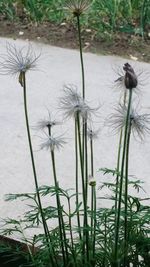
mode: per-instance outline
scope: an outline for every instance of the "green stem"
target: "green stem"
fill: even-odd
[[[92,248],[92,254],[93,262],[93,266],[95,266],[95,245],[96,229],[96,187],[97,186],[93,185],[91,187],[91,232]],[[91,175],[94,179],[94,161],[93,154],[94,156],[93,149],[93,140],[91,137],[90,141],[91,163]]]
[[[80,118],[78,113],[77,115],[77,119],[76,117],[77,123],[78,139],[79,144],[79,148],[80,164],[81,174],[82,184],[82,188],[83,200],[83,204],[85,208],[86,202],[85,193],[85,189],[84,174],[83,162],[82,151],[82,147],[81,138],[80,131],[81,133],[80,128]]]
[[[75,173],[76,171],[75,177],[76,175],[76,202],[77,214],[77,218],[78,228],[80,242],[82,240],[81,229],[80,217],[80,213],[78,209],[79,205],[79,192],[78,177],[78,144],[77,129],[77,122],[75,118],[75,159],[76,165],[76,169]]]
[[[123,129],[121,129],[119,141],[118,150],[117,165],[117,170],[116,181],[115,196],[115,222],[116,224],[117,217],[117,213],[118,197],[119,181],[119,177],[120,165],[121,153],[122,143],[123,133]],[[125,107],[126,102],[126,98],[127,96],[126,90],[124,94],[123,104]]]
[[[87,210],[88,202],[88,155],[87,140],[87,120],[85,123],[85,189],[86,197],[85,195],[86,201],[86,209],[84,214],[85,218],[85,223],[86,233],[85,231],[86,237],[86,248],[87,258],[87,262],[89,262],[89,237],[88,222]]]
[[[62,233],[62,235],[63,240],[62,238],[61,240],[62,248],[62,254],[64,255],[63,253],[65,253],[63,245],[65,246],[66,250],[66,257],[68,258],[67,240],[66,237],[65,226],[63,218],[61,204],[58,191],[58,184],[56,172],[55,160],[55,156],[54,151],[51,151],[52,166],[53,168],[54,181],[56,190],[56,198],[58,213],[58,220],[60,235],[60,237]],[[52,127],[53,126],[48,126],[48,131],[49,137],[51,137]],[[64,240],[64,244],[63,242]]]
[[[93,240],[93,231],[94,219],[94,215],[93,217],[94,213],[94,189],[92,185],[91,188],[91,236]],[[91,137],[90,142],[90,150],[91,154],[90,152],[91,158],[91,177],[95,176],[94,175],[94,170],[93,155],[93,141]]]
[[[130,142],[131,126],[131,120],[130,118],[129,124],[127,140],[126,151],[126,159],[125,176],[125,219],[124,226],[125,230],[124,235],[124,240],[125,244],[124,248],[125,252],[124,263],[124,267],[128,266],[127,265],[128,246],[128,174],[129,158],[129,150]]]
[[[120,266],[119,265],[118,260],[118,252],[119,242],[118,244],[119,239],[120,223],[121,210],[122,194],[123,183],[124,169],[125,160],[126,148],[127,138],[129,122],[130,114],[131,105],[132,97],[132,89],[130,89],[129,92],[129,99],[127,112],[125,128],[124,139],[123,147],[122,160],[121,168],[120,181],[119,195],[118,204],[117,216],[116,225],[115,242],[115,261],[116,267]]]
[[[88,198],[88,154],[87,139],[87,122],[86,120],[84,124],[85,125],[84,129],[85,131],[84,130],[85,142],[85,185],[86,199],[86,204],[87,206]]]
[[[71,213],[71,209],[70,198],[69,197],[67,198],[68,202],[69,216],[69,227],[70,233],[71,243],[72,251],[74,251],[74,244],[73,237],[72,226]]]
[[[91,239],[93,240],[93,232],[94,218],[94,189],[93,191],[94,187],[92,184],[91,189]],[[93,243],[93,241],[91,242]]]
[[[25,117],[26,123],[27,133],[29,145],[31,159],[33,172],[35,185],[38,202],[40,214],[41,214],[42,222],[45,234],[47,244],[49,251],[49,256],[52,264],[55,266],[52,255],[51,254],[52,250],[52,246],[49,241],[49,235],[47,229],[47,225],[43,212],[40,196],[39,192],[38,181],[36,171],[34,158],[32,145],[31,138],[29,123],[28,116],[27,102],[26,89],[26,80],[25,73],[23,72],[21,73],[22,77],[22,86],[23,88],[24,104]]]
[[[115,223],[116,221],[117,217],[117,213],[118,197],[119,181],[119,177],[120,163],[121,150],[122,144],[122,139],[123,131],[122,129],[120,133],[119,144],[118,151],[117,166],[117,171],[116,180],[115,195]]]
[[[80,57],[81,63],[82,79],[82,94],[84,100],[85,97],[85,81],[84,66],[83,58],[82,45],[81,31],[80,20],[80,15],[78,15],[80,14],[76,15],[77,19],[78,35],[79,41]]]
[[[88,227],[87,216],[87,209],[86,192],[85,184],[84,173],[84,168],[82,150],[81,134],[80,129],[80,120],[79,113],[77,113],[77,118],[76,116],[77,122],[78,137],[79,147],[80,164],[81,171],[82,187],[83,204],[84,210],[83,226],[83,261],[85,261],[84,255],[85,253],[85,245],[87,249],[87,259],[89,255],[88,243],[87,245],[88,239],[88,235],[87,230],[88,232],[87,225]]]
[[[51,154],[52,163],[53,171],[54,180],[56,192],[56,199],[58,212],[58,216],[59,232],[61,244],[61,247],[63,259],[64,267],[66,266],[66,258],[64,246],[66,245],[64,239],[62,231],[63,233],[62,225],[63,227],[62,222],[62,217],[61,206],[59,196],[58,189],[58,185],[56,173],[55,161],[55,157],[54,152],[52,149]]]
[[[90,141],[90,145],[91,157],[91,176],[94,177],[94,166],[93,153],[93,141],[91,137]]]
[[[72,227],[71,212],[71,206],[70,199],[71,198],[67,197],[68,202],[69,216],[69,229],[70,233],[71,245],[71,250],[74,261],[74,262],[75,265],[73,266],[77,267],[76,254],[75,255],[74,244],[73,234]]]
[[[94,224],[93,239],[93,257],[95,263],[95,250],[96,236],[96,207],[97,209],[96,204],[96,186],[94,186],[93,191],[94,205]],[[96,265],[94,263],[93,267]]]
[[[107,225],[107,217],[105,213],[104,218],[104,246],[105,250],[103,262],[103,266],[106,266],[106,255],[107,241],[107,229],[106,231],[107,227],[106,229]]]

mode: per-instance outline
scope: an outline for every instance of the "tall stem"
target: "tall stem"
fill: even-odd
[[[55,160],[55,158],[54,151],[51,151],[52,166],[53,168],[54,181],[56,190],[56,199],[58,212],[58,216],[59,232],[61,244],[61,247],[63,259],[64,267],[66,266],[66,258],[64,246],[66,245],[65,242],[63,235],[63,231],[62,227],[63,228],[61,207],[58,191],[58,185],[56,173]]]
[[[77,127],[77,122],[75,118],[75,154],[76,168],[75,172],[76,180],[76,203],[77,213],[77,217],[78,229],[80,242],[82,240],[81,229],[80,217],[80,213],[78,209],[79,207],[79,192],[78,177],[78,142]]]
[[[82,186],[83,203],[83,204],[85,208],[86,203],[85,192],[85,188],[84,173],[84,169],[83,165],[84,165],[83,163],[82,150],[81,134],[80,127],[80,118],[78,112],[77,115],[77,127],[78,135],[79,149],[80,165],[81,172]]]
[[[117,171],[116,180],[115,195],[115,223],[116,221],[117,217],[117,213],[118,197],[119,181],[119,177],[120,165],[120,161],[121,151],[122,141],[123,131],[122,129],[120,133],[119,144],[118,151],[117,166]]]
[[[80,15],[78,15],[80,14],[76,15],[77,19],[78,35],[79,41],[80,57],[81,64],[82,78],[82,94],[84,100],[85,97],[85,80],[84,65],[83,58],[82,45],[81,30],[80,19]]]
[[[52,251],[52,246],[49,241],[49,237],[47,224],[43,213],[42,205],[40,196],[39,192],[38,181],[36,171],[34,158],[32,145],[31,138],[29,123],[28,116],[27,100],[26,91],[26,81],[25,72],[23,72],[22,75],[22,84],[23,88],[24,106],[25,116],[27,132],[28,139],[29,145],[30,154],[31,158],[33,172],[35,185],[38,202],[40,214],[41,214],[42,222],[46,239],[47,244],[49,251],[49,256],[52,263],[55,267],[55,264],[53,258],[51,254],[53,250]]]
[[[91,137],[90,141],[90,145],[91,157],[91,176],[94,177],[94,166],[93,153],[93,140]]]
[[[85,134],[84,132],[85,140],[85,190],[86,208],[84,215],[84,223],[86,239],[86,248],[87,258],[87,262],[89,262],[89,238],[88,221],[87,211],[88,201],[88,156],[87,139],[87,121],[85,121],[85,128],[84,126]]]
[[[89,258],[89,254],[88,241],[88,232],[87,225],[88,227],[87,214],[87,206],[86,195],[85,178],[83,159],[82,150],[81,134],[80,129],[80,120],[79,113],[77,113],[77,127],[78,133],[79,149],[80,165],[81,171],[82,187],[83,203],[84,211],[83,226],[84,224],[83,231],[83,256],[84,258],[85,251],[85,245],[87,249],[87,258]],[[84,260],[86,259],[82,259]]]
[[[92,185],[91,188],[91,231],[92,247],[92,254],[93,262],[93,266],[95,266],[95,243],[96,237],[95,239],[96,235],[96,185]],[[91,163],[91,175],[94,179],[94,161],[93,154],[94,156],[93,147],[93,140],[91,137],[90,141]]]
[[[61,204],[59,195],[58,190],[58,184],[56,172],[55,157],[54,151],[52,149],[51,154],[52,166],[53,170],[54,182],[56,190],[56,198],[58,213],[58,220],[60,236],[62,249],[62,253],[64,262],[64,267],[66,263],[65,254],[65,252],[64,248],[65,246],[66,252],[66,257],[68,260],[68,253],[66,237],[65,226],[63,217]],[[48,132],[50,138],[51,136],[52,130],[52,126],[48,126]]]
[[[118,204],[117,216],[116,225],[115,242],[115,266],[117,267],[119,266],[118,259],[118,249],[119,245],[118,243],[119,239],[120,223],[121,208],[122,196],[123,181],[124,173],[125,158],[126,150],[127,138],[129,122],[130,117],[130,113],[132,97],[132,89],[130,89],[129,92],[129,99],[127,112],[125,128],[124,139],[123,147],[122,158],[121,168],[120,181],[119,195]]]
[[[91,187],[91,238],[93,239],[93,233],[94,217],[94,188],[96,187],[92,186]],[[93,154],[93,141],[91,137],[90,141],[90,145],[91,159],[91,177],[95,178],[94,177],[94,169]],[[93,240],[91,241],[93,242]]]
[[[123,133],[123,129],[121,129],[120,134],[118,149],[117,165],[117,170],[116,181],[115,196],[115,223],[116,221],[117,217],[117,213],[118,197],[119,181],[119,175],[120,167],[121,151],[122,145]],[[123,104],[125,107],[126,102],[126,98],[127,96],[126,90],[124,94]]]
[[[96,237],[96,207],[97,209],[96,202],[96,186],[94,186],[93,191],[93,195],[94,209],[93,211],[94,215],[94,224],[93,239],[93,255],[94,263],[93,267],[95,266],[95,251],[96,247],[95,249]]]
[[[124,267],[128,266],[127,265],[128,246],[128,173],[129,157],[129,150],[130,142],[131,126],[131,120],[130,118],[129,124],[127,140],[126,154],[126,158],[125,175],[125,219],[124,226],[125,230],[124,235],[124,241],[125,243],[124,248],[125,252],[124,263]]]

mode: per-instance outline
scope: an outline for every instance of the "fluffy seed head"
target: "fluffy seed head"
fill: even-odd
[[[89,0],[66,0],[65,3],[65,7],[75,16],[79,16],[86,11],[89,7],[91,3],[91,1]]]
[[[137,109],[133,108],[131,108],[129,122],[131,126],[131,130],[133,134],[133,135],[136,139],[137,137],[141,140],[143,140],[146,133],[150,133],[150,114],[144,113],[146,114],[138,114]],[[113,131],[116,132],[117,132],[124,128],[125,124],[126,124],[127,108],[127,107],[123,105],[118,105],[120,106],[115,109],[115,113],[114,113],[110,116],[109,117],[107,123],[108,126],[112,127]]]
[[[93,130],[92,128],[88,128],[87,133],[88,138],[91,140],[97,139],[98,137],[99,131],[101,130],[97,129],[99,130]]]
[[[18,48],[14,45],[8,43],[6,49],[7,47],[7,52],[6,54],[1,56],[0,68],[0,72],[1,74],[10,75],[19,75],[23,73],[26,73],[27,71],[35,69],[37,61],[40,56],[41,55],[36,56],[33,50],[31,44],[30,46],[29,44],[27,48],[23,47],[24,48]]]
[[[65,139],[60,136],[55,137],[51,135],[52,136],[48,136],[46,140],[40,145],[40,148],[43,149],[49,150],[50,148],[50,151],[54,151],[56,149],[58,150],[64,146],[65,143],[66,145]]]
[[[45,119],[38,121],[38,122],[35,128],[38,130],[44,130],[46,128],[51,128],[57,125],[58,125],[62,124],[58,121],[54,119],[52,119],[52,117],[49,111],[48,113],[48,117]]]
[[[91,117],[92,113],[94,113],[95,109],[93,109],[90,107],[89,106],[77,91],[77,89],[75,86],[69,85],[71,86],[65,86],[64,89],[64,96],[61,98],[60,103],[60,107],[63,111],[66,118],[72,117],[76,118],[78,114],[79,115],[86,120]]]

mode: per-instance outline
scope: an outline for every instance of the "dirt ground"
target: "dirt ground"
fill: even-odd
[[[78,42],[76,29],[73,26],[63,23],[60,25],[55,25],[51,23],[47,22],[36,25],[37,24],[22,22],[11,22],[4,18],[0,16],[0,37],[10,37],[16,39],[27,39],[45,43],[47,44],[74,49],[78,47]],[[118,33],[113,36],[106,36],[97,38],[95,33],[89,29],[87,29],[82,32],[83,40],[84,51],[85,51],[103,54],[116,55],[123,56],[135,60],[150,62],[150,39],[143,40],[141,36],[135,35],[131,35],[123,33]]]

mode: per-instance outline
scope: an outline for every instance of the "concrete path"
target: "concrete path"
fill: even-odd
[[[25,124],[23,105],[23,93],[21,88],[15,77],[0,76],[0,170],[0,218],[20,216],[26,208],[20,201],[8,203],[4,201],[4,195],[10,193],[32,192],[34,189],[34,184],[28,147]],[[30,124],[33,128],[39,120],[47,117],[47,108],[60,117],[59,104],[59,99],[63,94],[63,84],[76,84],[81,91],[81,78],[80,69],[79,52],[72,50],[59,48],[37,43],[32,44],[36,54],[42,53],[36,71],[30,72],[27,76],[27,93],[29,110]],[[110,181],[110,177],[104,177],[97,170],[102,167],[115,168],[116,163],[118,136],[110,133],[112,132],[103,126],[106,117],[113,112],[113,107],[118,104],[121,92],[114,84],[114,80],[118,77],[117,72],[127,60],[119,57],[96,55],[89,53],[84,54],[86,78],[86,98],[90,101],[92,106],[102,105],[99,112],[99,116],[95,118],[95,128],[101,128],[99,138],[95,142],[95,175],[99,186],[103,180]],[[57,172],[60,184],[65,189],[75,187],[74,168],[74,143],[73,139],[74,131],[73,121],[69,121],[54,129],[57,135],[64,133],[67,143],[56,155],[57,167]],[[144,142],[137,142],[132,138],[131,142],[130,161],[130,174],[145,181],[144,187],[147,192],[146,198],[150,196],[150,136],[147,135]],[[40,143],[43,142],[43,136],[39,131],[32,129],[32,136],[34,148],[37,171],[40,185],[46,184],[48,185],[53,184],[53,179],[49,152],[39,150]],[[133,65],[138,73],[142,72],[139,78],[141,91],[136,95],[135,100],[142,107],[144,112],[148,112],[144,109],[150,107],[150,78],[150,64],[127,61]],[[6,43],[8,42],[19,47],[25,46],[29,42],[23,41],[0,38],[0,54],[6,53]],[[143,198],[146,195],[142,192],[140,192]],[[103,194],[98,190],[98,195]]]

